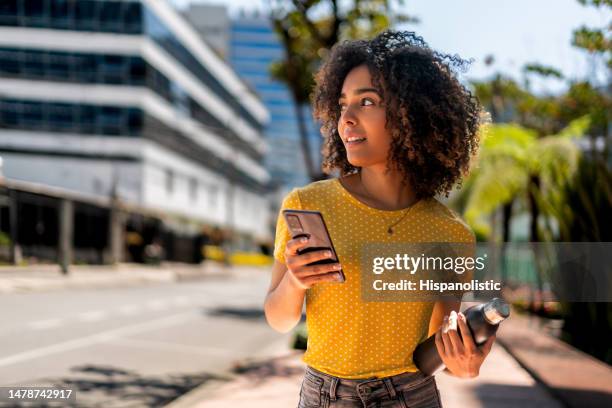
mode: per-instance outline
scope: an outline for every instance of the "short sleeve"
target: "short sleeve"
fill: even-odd
[[[463,224],[459,239],[456,241],[459,245],[458,251],[458,255],[465,260],[470,259],[475,261],[477,255],[476,244],[476,239],[475,235],[469,226]],[[474,263],[468,263],[464,261],[462,268],[463,273],[454,273],[454,281],[465,284],[469,284],[474,278]],[[462,296],[466,291],[460,290]]]
[[[274,250],[274,258],[280,262],[285,263],[285,257],[284,255],[287,242],[292,238],[288,228],[285,220],[283,216],[282,211],[286,209],[292,209],[301,210],[301,203],[299,197],[298,189],[294,189],[284,197],[277,219]]]
[[[449,246],[447,247],[442,246],[443,250],[443,257],[450,257],[454,259],[454,267],[444,270],[440,277],[440,281],[454,285],[461,284],[468,284],[474,279],[474,270],[477,253],[476,248],[476,238],[470,227],[461,220],[456,219],[448,224],[446,230],[449,234],[444,237]],[[468,290],[463,290],[462,285],[452,292],[452,296],[457,299],[463,297]]]

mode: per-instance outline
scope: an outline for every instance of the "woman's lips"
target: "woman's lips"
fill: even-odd
[[[344,137],[345,135],[345,143],[346,147],[351,147],[360,145],[366,142],[367,138],[363,135],[356,132],[345,132]]]
[[[344,144],[348,147],[352,147],[362,145],[368,139],[363,134],[358,132],[347,130],[344,134]]]
[[[363,139],[359,139],[350,141],[346,140],[345,145],[348,149],[349,148],[357,147],[366,143],[366,139],[365,138],[361,138]]]

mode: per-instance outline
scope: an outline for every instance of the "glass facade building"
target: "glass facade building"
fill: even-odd
[[[204,191],[223,191],[229,185],[237,186],[246,196],[259,197],[270,189],[269,175],[264,166],[265,140],[263,133],[268,121],[267,109],[225,62],[216,57],[167,3],[153,0],[4,0],[0,4],[0,154],[5,160],[5,172],[11,177],[11,155],[27,156],[35,150],[38,158],[43,144],[49,157],[61,157],[66,147],[60,141],[63,136],[75,138],[93,161],[92,151],[103,143],[105,147],[104,161],[115,154],[119,158],[130,152],[121,146],[132,146],[128,140],[143,141],[136,160],[147,161],[137,173],[142,174],[141,184],[136,188],[142,204],[155,201],[169,201],[178,188],[167,189],[168,200],[155,188],[146,186],[147,180],[159,184],[156,177],[147,174],[172,174],[175,179],[182,175],[186,183],[174,182],[173,186],[185,185],[189,193],[183,203],[176,202],[175,207],[187,211],[197,203],[188,201],[197,197],[198,185]],[[157,152],[155,158],[145,158],[153,151]],[[227,207],[236,208],[235,204],[227,203]],[[72,150],[70,157],[79,155]],[[242,197],[234,192],[231,197]]]
[[[0,4],[0,25],[33,28],[44,28],[68,30],[130,34],[141,34],[143,30],[143,8],[141,3],[137,1],[111,1],[89,0],[3,0]]]
[[[266,166],[273,180],[287,188],[304,185],[310,182],[305,167],[295,109],[292,97],[286,85],[271,78],[269,65],[283,58],[283,49],[268,19],[264,17],[242,17],[233,20],[231,24],[230,41],[230,62],[238,74],[255,89],[270,112],[270,121],[265,130],[269,148],[266,158]],[[322,141],[318,127],[312,119],[311,110],[307,107],[304,111],[312,156],[316,169],[320,168],[321,157],[320,150]]]

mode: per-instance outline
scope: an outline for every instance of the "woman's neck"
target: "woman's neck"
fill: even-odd
[[[372,201],[376,202],[386,210],[396,210],[406,208],[412,206],[417,200],[416,195],[410,185],[405,184],[403,176],[399,171],[393,170],[389,172],[385,172],[386,168],[378,168],[369,167],[360,169],[360,174],[358,175],[360,187],[360,192]]]

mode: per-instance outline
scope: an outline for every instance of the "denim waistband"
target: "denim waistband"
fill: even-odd
[[[365,379],[347,379],[327,374],[317,370],[309,366],[306,366],[305,376],[316,382],[329,391],[330,399],[335,400],[339,388],[343,388],[348,392],[353,392],[357,395],[361,395],[380,394],[387,393],[391,398],[395,398],[397,392],[395,387],[402,386],[412,383],[419,383],[429,377],[420,371],[412,372],[408,372],[386,377],[372,377]]]

